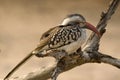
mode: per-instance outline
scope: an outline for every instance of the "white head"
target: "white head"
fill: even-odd
[[[86,21],[84,17],[82,15],[78,14],[71,14],[69,15],[65,18],[64,19],[61,25],[75,24],[80,24],[78,25],[82,28],[80,29],[88,29],[94,32],[100,37],[100,34],[94,26],[87,22]]]
[[[85,19],[82,15],[78,14],[71,14],[69,15],[65,18],[64,19],[61,25],[67,25],[67,24],[76,22],[80,23],[81,22],[82,23],[87,21]]]

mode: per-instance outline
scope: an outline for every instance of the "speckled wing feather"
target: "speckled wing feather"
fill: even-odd
[[[41,38],[40,39],[40,44],[38,46],[37,50],[39,50],[39,48],[40,48],[42,44],[44,44],[42,47],[44,48],[40,50],[45,50],[54,49],[67,45],[73,42],[74,42],[80,38],[81,34],[81,30],[79,26],[80,25],[73,25],[75,26],[71,25],[66,25],[64,26],[59,26],[52,28],[43,34]]]
[[[58,32],[54,34],[50,40],[49,44],[47,45],[51,48],[58,48],[69,44],[76,41],[80,38],[81,34],[80,28],[79,25],[73,25],[75,26],[71,25],[65,25],[67,26],[62,26],[62,27]]]

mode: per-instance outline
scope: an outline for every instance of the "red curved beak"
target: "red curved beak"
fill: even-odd
[[[96,27],[91,24],[87,22],[86,23],[86,28],[94,32],[99,36],[97,37],[101,37],[100,32],[99,34],[98,30],[95,28]]]

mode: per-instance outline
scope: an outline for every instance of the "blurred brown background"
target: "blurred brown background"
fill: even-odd
[[[40,35],[51,27],[55,26],[61,23],[61,22],[66,15],[72,13],[81,13],[86,19],[86,20],[94,25],[95,25],[99,22],[101,12],[107,8],[109,4],[110,0],[0,0],[0,50],[1,48],[0,57],[0,78],[2,79],[8,72],[32,50],[35,48],[39,41]],[[99,64],[93,63],[95,64],[86,64],[75,68],[62,74],[58,77],[58,80],[120,80],[120,70],[115,67],[112,66],[107,64]],[[111,55],[115,57],[120,58],[120,34],[119,36],[120,30],[120,7],[119,7],[116,12],[112,17],[112,18],[109,22],[107,28],[107,33],[102,37],[101,42],[100,51],[107,54]],[[38,58],[34,57],[31,59],[18,70],[14,76],[18,75],[22,75],[32,71],[40,67],[48,66],[52,64],[54,62],[53,58]]]

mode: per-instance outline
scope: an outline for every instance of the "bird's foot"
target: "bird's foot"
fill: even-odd
[[[51,53],[49,53],[49,56],[51,56],[55,58],[55,59],[59,61],[61,59],[67,55],[67,53],[63,50],[53,50],[55,49],[51,50]]]

